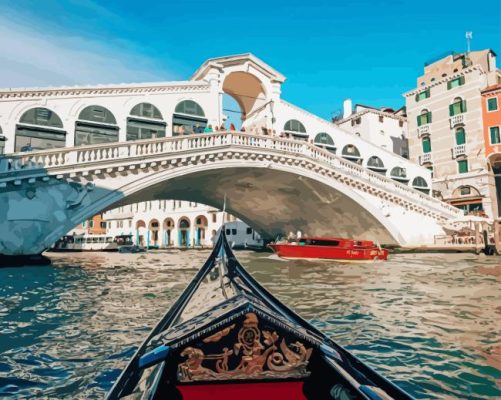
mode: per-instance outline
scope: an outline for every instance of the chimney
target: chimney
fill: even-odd
[[[345,118],[349,117],[352,113],[352,103],[351,99],[345,99],[343,103],[343,118]]]

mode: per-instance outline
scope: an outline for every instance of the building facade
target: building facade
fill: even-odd
[[[388,151],[392,152],[404,158],[408,158],[407,123],[405,107],[395,110],[388,108],[377,108],[356,104],[353,110],[351,99],[346,99],[343,105],[343,115],[341,119],[334,119],[334,123],[341,128]]]
[[[498,210],[494,175],[488,164],[485,153],[484,126],[482,107],[482,91],[489,86],[499,83],[501,76],[500,72],[496,67],[496,55],[491,49],[466,53],[452,54],[424,66],[424,75],[417,79],[417,87],[405,94],[408,123],[410,160],[420,164],[433,172],[433,188],[435,196],[469,213],[473,212],[491,217],[498,217]]]

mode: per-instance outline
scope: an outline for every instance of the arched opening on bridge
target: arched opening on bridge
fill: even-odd
[[[430,190],[426,181],[423,177],[419,176],[418,176],[414,178],[412,182],[412,186],[413,188],[422,192],[426,194],[429,194]]]
[[[201,106],[193,100],[184,100],[177,104],[175,108],[175,113],[173,114],[172,129],[172,136],[179,136],[197,133],[203,133],[205,128],[207,125],[207,119]]]
[[[172,235],[175,226],[174,222],[172,218],[166,218],[163,223],[163,233],[164,231],[163,238],[163,246],[166,247],[173,245]]]
[[[410,181],[407,177],[407,173],[405,168],[396,166],[392,169],[390,173],[390,178],[400,182],[406,184]]]
[[[377,156],[372,156],[368,159],[367,164],[367,168],[371,170],[379,173],[383,175],[385,175],[387,170],[384,165],[383,161]]]
[[[105,143],[118,142],[118,133],[119,129],[115,117],[109,110],[104,107],[96,105],[92,105],[83,109],[80,113],[78,119],[75,124],[75,146],[98,144]]]
[[[288,138],[292,138],[298,140],[308,140],[308,135],[305,127],[299,120],[291,119],[284,124],[283,131],[284,135]]]
[[[7,137],[3,136],[3,132],[1,126],[0,127],[0,155],[4,154],[5,144],[6,138]]]
[[[189,247],[190,245],[190,222],[188,218],[187,217],[183,217],[179,220],[178,225],[178,246],[181,247]]]
[[[355,145],[349,144],[345,146],[344,147],[342,151],[342,157],[350,161],[355,162],[361,164],[362,160],[360,153],[358,149]]]
[[[66,132],[63,128],[63,124],[61,118],[54,112],[46,108],[40,107],[35,107],[23,113],[16,127],[15,138],[15,152],[23,151],[42,150],[64,147],[66,140]]]
[[[473,186],[469,185],[461,185],[455,189],[452,193],[452,199],[448,200],[449,203],[454,206],[463,210],[466,214],[473,213],[483,213],[483,197],[478,189]]]
[[[325,132],[321,132],[316,135],[314,139],[314,144],[318,147],[323,148],[330,152],[334,154],[336,153],[336,149],[334,141],[331,136],[327,133]]]
[[[227,121],[221,121],[221,125],[224,122],[227,129],[233,124],[238,131],[242,125],[245,131],[252,133],[262,132],[263,128],[271,129],[274,119],[272,102],[266,102],[267,97],[265,88],[262,82],[254,75],[250,73],[241,71],[236,71],[227,75],[222,86],[223,91],[222,98],[222,110],[223,118],[227,117]]]
[[[136,245],[140,246],[144,246],[145,244],[145,237],[146,225],[144,221],[139,219],[136,223]]]
[[[163,119],[162,115],[157,107],[149,103],[140,103],[133,107],[127,120],[127,140],[136,140],[156,138],[165,137],[166,131],[166,123]]]
[[[195,238],[195,245],[198,246],[205,244],[206,235],[206,231],[208,226],[208,222],[206,217],[202,215],[200,215],[196,217],[195,221],[196,225]]]
[[[158,220],[154,219],[150,221],[149,226],[147,242],[147,246],[159,247],[159,224]]]

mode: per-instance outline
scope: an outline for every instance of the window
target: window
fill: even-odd
[[[459,128],[456,132],[455,137],[456,135],[456,145],[460,145],[465,144],[466,140],[465,139],[465,132],[463,128]]]
[[[119,129],[114,116],[110,111],[103,107],[95,105],[87,107],[81,111],[75,125],[75,146],[96,144],[114,142],[118,142],[118,133]]]
[[[462,100],[461,98],[456,98],[453,103],[449,105],[449,113],[451,117],[462,113],[466,112],[466,100]]]
[[[468,161],[466,160],[461,160],[457,162],[458,164],[458,173],[467,173],[468,171]]]
[[[237,233],[237,229],[232,229],[231,232],[232,230],[232,235],[236,235]]]
[[[191,100],[186,100],[181,102],[176,106],[174,115],[173,116],[173,136],[186,135],[196,133],[202,133],[207,125],[207,119],[205,118],[205,114],[201,106],[197,103]]]
[[[381,115],[379,117],[379,122],[382,123],[384,122],[384,117],[385,116]]]
[[[433,178],[433,166],[430,166],[426,168],[431,172],[431,178]]]
[[[422,110],[421,115],[418,115],[417,118],[417,125],[419,126],[428,124],[432,122],[432,115],[431,111],[426,110]]]
[[[416,102],[418,102],[430,97],[430,89],[428,89],[426,90],[421,92],[417,94],[416,94],[415,98]]]
[[[406,171],[406,169],[401,167],[395,167],[391,170],[390,175],[391,178],[399,181],[408,182]]]
[[[16,127],[15,138],[15,152],[21,151],[42,150],[64,147],[66,142],[66,132],[63,128],[62,121],[58,115],[49,109],[40,107],[33,108],[25,112],[21,117]]]
[[[412,187],[424,193],[429,194],[430,189],[429,191],[428,185],[426,181],[423,177],[418,176],[412,180]]]
[[[488,111],[495,111],[498,109],[497,98],[495,97],[487,100],[487,105]]]
[[[430,153],[431,151],[431,142],[430,138],[423,138],[422,143],[423,154],[424,153]]]
[[[165,137],[165,131],[166,123],[162,120],[162,116],[159,110],[153,105],[149,103],[141,103],[132,108],[130,114],[131,116],[127,118],[127,140],[150,139],[150,138]]]
[[[497,144],[501,143],[500,132],[500,128],[498,127],[491,127],[489,128],[490,132],[490,136],[491,144]]]
[[[308,136],[306,130],[304,126],[300,121],[294,119],[286,122],[283,129],[286,134],[291,134],[293,138],[300,139],[304,139],[308,138]]]
[[[373,157],[370,157],[367,163],[368,168],[377,172],[381,172],[384,174],[386,171],[384,164],[380,158],[376,156],[371,156]]]
[[[252,234],[252,228],[251,227],[247,227],[246,230],[246,234]]]
[[[94,221],[93,220],[89,220],[89,225],[88,223],[89,228],[93,228],[94,226]]]
[[[465,84],[465,78],[466,77],[462,76],[449,81],[448,80],[447,86],[448,90],[449,90],[453,88],[458,87]]]
[[[100,222],[100,226],[102,229],[106,229],[107,225],[106,222]]]
[[[231,235],[231,229],[226,229],[226,235]]]
[[[314,139],[314,143],[317,147],[324,148],[330,152],[335,154],[336,148],[334,142],[332,138],[328,133],[322,132],[316,135]]]
[[[360,159],[360,153],[357,147],[353,145],[349,144],[350,145],[347,145],[343,148],[342,153],[343,158],[345,158],[351,160],[355,159],[356,160]]]
[[[469,186],[464,186],[460,188],[460,195],[464,196],[465,195],[470,195],[471,193],[471,187]]]

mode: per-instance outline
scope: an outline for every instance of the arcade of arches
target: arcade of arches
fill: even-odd
[[[139,246],[152,248],[169,247],[201,247],[206,243],[207,235],[208,221],[205,215],[199,215],[192,219],[186,216],[179,217],[176,222],[173,218],[165,218],[162,224],[155,218],[147,222],[143,220],[138,220],[135,225],[135,241]],[[212,231],[211,237],[215,236],[216,232]]]

